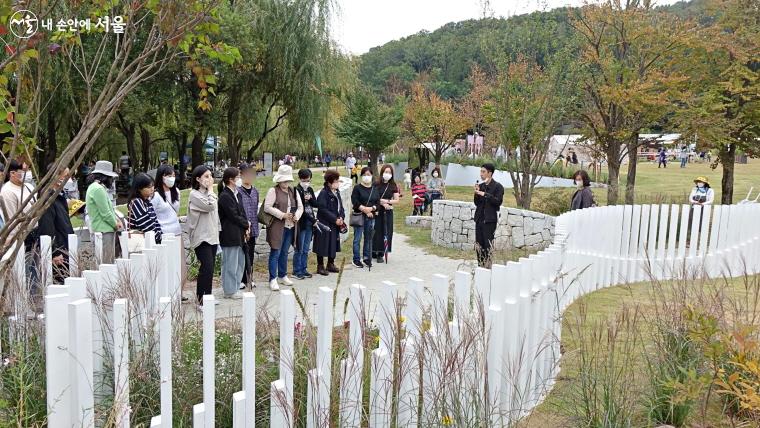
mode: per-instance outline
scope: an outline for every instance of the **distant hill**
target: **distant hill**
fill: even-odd
[[[559,8],[548,12],[538,12],[501,19],[490,18],[449,23],[432,32],[425,31],[375,47],[360,57],[359,77],[361,81],[380,94],[387,92],[388,87],[409,84],[420,73],[429,73],[430,83],[443,98],[460,98],[469,91],[468,77],[473,63],[487,69],[492,63],[485,52],[492,52],[494,47],[511,55],[517,52],[531,51],[539,59],[573,42],[572,34],[568,23],[570,15],[579,9]],[[688,2],[681,2],[662,8],[683,17],[694,16],[703,13],[705,0],[693,0]]]

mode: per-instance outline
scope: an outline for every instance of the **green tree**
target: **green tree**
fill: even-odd
[[[700,38],[694,47],[695,58],[688,67],[691,84],[700,89],[689,99],[680,117],[680,121],[685,129],[697,135],[701,144],[714,148],[719,153],[713,166],[722,165],[722,203],[731,204],[733,200],[734,167],[736,156],[740,151],[752,155],[760,154],[760,60],[760,4],[751,0],[711,0],[709,12],[719,18],[703,29]]]
[[[377,162],[382,151],[394,143],[400,134],[399,124],[402,118],[398,108],[385,106],[366,88],[360,88],[348,97],[346,113],[334,127],[336,136],[348,142],[355,147],[361,147],[369,153],[371,162]]]
[[[568,114],[572,99],[567,90],[567,74],[562,63],[546,70],[533,61],[524,57],[519,57],[516,61],[501,66],[494,87],[484,109],[486,113],[486,122],[492,131],[497,142],[521,154],[515,160],[513,168],[509,171],[517,204],[524,209],[530,209],[533,191],[540,178],[539,171],[545,164],[551,136]]]
[[[688,79],[679,73],[676,65],[685,60],[684,53],[693,32],[693,26],[682,22],[675,16],[656,11],[649,0],[604,0],[598,4],[586,6],[576,13],[571,21],[580,49],[578,83],[581,90],[575,116],[582,126],[582,132],[606,158],[609,176],[608,204],[618,203],[620,166],[628,156],[628,175],[626,203],[633,203],[640,131],[659,122],[673,112],[682,98],[686,96],[685,87]]]

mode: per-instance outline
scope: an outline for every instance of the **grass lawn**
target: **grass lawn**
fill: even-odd
[[[607,335],[608,330],[599,326],[614,325],[623,330],[612,321],[626,312],[630,315],[627,320],[636,327],[634,335],[617,337],[627,338],[636,337],[639,343],[631,348],[631,354],[624,362],[630,366],[621,367],[622,358],[618,356],[613,362],[617,374],[629,370],[629,376],[620,379],[633,379],[631,387],[635,397],[637,413],[633,426],[650,426],[646,419],[645,405],[648,399],[649,375],[645,355],[651,355],[659,349],[654,343],[655,319],[662,323],[663,315],[655,313],[655,309],[677,307],[671,302],[685,298],[689,305],[701,310],[715,310],[707,307],[706,300],[713,304],[732,305],[737,302],[752,301],[757,295],[757,277],[748,277],[704,282],[698,285],[699,279],[677,284],[665,283],[657,286],[652,283],[643,283],[623,285],[600,290],[580,298],[569,307],[563,316],[561,370],[554,388],[546,399],[520,426],[533,428],[581,426],[567,416],[569,409],[579,404],[579,392],[583,382],[604,382],[586,372],[586,377],[582,379],[579,372],[583,359],[589,360],[592,356],[580,350],[581,336],[585,339],[586,347],[593,346],[588,339],[593,334]],[[686,426],[729,427],[731,423],[722,412],[717,399],[713,396],[708,407],[707,418],[703,425],[698,424],[701,416],[695,406],[691,413]],[[753,310],[751,306],[742,310],[749,318]],[[606,357],[607,351],[596,353],[596,358]],[[605,364],[601,358],[598,365]]]

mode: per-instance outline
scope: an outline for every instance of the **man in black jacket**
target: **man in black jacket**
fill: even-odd
[[[68,202],[62,191],[63,186],[69,176],[69,169],[67,168],[59,178],[55,188],[58,193],[54,202],[42,216],[39,221],[38,226],[39,236],[46,235],[51,236],[52,242],[51,246],[52,250],[53,274],[55,283],[62,284],[64,280],[69,274],[68,234],[74,234],[74,230],[68,214]],[[52,169],[51,165],[48,170]]]
[[[498,220],[500,207],[503,201],[504,191],[503,186],[492,178],[495,170],[494,164],[487,163],[481,166],[480,174],[482,181],[474,186],[474,202],[476,206],[474,218],[476,231],[476,250],[478,261],[478,265],[482,267],[491,267],[491,248]]]

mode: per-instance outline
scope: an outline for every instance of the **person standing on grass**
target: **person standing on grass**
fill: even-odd
[[[679,154],[680,160],[680,168],[685,168],[687,164],[688,160],[688,151],[687,147],[683,147],[680,152]]]
[[[256,177],[256,170],[253,164],[242,163],[240,170],[242,181],[242,185],[237,189],[247,218],[251,225],[249,231],[249,238],[243,247],[245,255],[245,265],[240,290],[245,289],[250,282],[251,287],[255,287],[253,279],[255,247],[257,238],[259,235],[258,211],[259,201],[259,195],[258,191],[253,184]]]
[[[89,176],[90,184],[86,193],[86,208],[91,231],[101,233],[102,251],[102,264],[113,264],[115,256],[116,232],[123,230],[123,226],[116,213],[109,191],[112,187],[114,178],[119,175],[113,171],[113,164],[108,161],[98,161]]]
[[[300,280],[314,276],[307,269],[308,256],[313,236],[313,228],[316,221],[314,210],[317,206],[317,198],[311,185],[312,173],[309,169],[302,169],[298,171],[299,184],[296,188],[296,192],[303,203],[304,211],[299,220],[295,242],[295,250],[293,264],[293,275]]]
[[[379,208],[375,217],[375,228],[372,249],[373,256],[378,263],[383,263],[385,255],[391,252],[392,248],[393,228],[393,206],[399,202],[401,193],[399,188],[394,179],[394,173],[393,168],[390,164],[385,164],[381,167],[378,180],[375,185],[379,200]]]
[[[239,290],[246,264],[246,258],[244,248],[249,237],[251,225],[247,218],[239,193],[238,188],[243,185],[238,168],[231,167],[224,170],[222,181],[219,186],[218,210],[221,227],[219,240],[222,251],[222,284],[225,298],[238,299],[243,298]]]
[[[349,152],[349,153],[345,160],[346,169],[349,173],[349,175],[357,163],[357,159],[354,156],[352,152]]]
[[[341,230],[348,230],[345,221],[345,213],[338,190],[340,185],[340,176],[338,172],[333,170],[327,170],[324,176],[324,187],[317,198],[317,220],[327,227],[319,228],[314,237],[314,246],[313,250],[317,257],[317,273],[324,276],[330,273],[338,273],[339,269],[334,264],[337,252],[341,252],[340,243],[340,236]],[[325,257],[328,261],[325,266]]]
[[[667,155],[666,151],[664,147],[663,147],[659,149],[658,158],[658,168],[662,167],[667,168]]]
[[[324,164],[325,164],[327,169],[329,169],[331,165],[333,159],[329,152],[324,155],[324,160],[323,158]]]
[[[210,168],[203,164],[194,168],[191,174],[191,184],[192,188],[189,198],[187,222],[190,247],[194,250],[196,257],[200,264],[197,280],[197,300],[200,309],[203,303],[203,296],[212,293],[212,285],[217,249],[219,243],[220,231],[217,196],[213,192],[214,179]]]
[[[571,210],[590,208],[591,207],[596,206],[590,186],[590,178],[588,174],[585,170],[575,171],[574,178],[577,189],[573,195],[571,201]]]
[[[490,268],[492,263],[491,256],[491,250],[499,215],[500,208],[503,201],[504,189],[502,185],[493,179],[493,175],[495,171],[495,166],[491,163],[486,163],[481,166],[480,175],[482,182],[476,184],[474,188],[474,202],[476,206],[474,217],[476,233],[476,252],[479,266]]]
[[[161,245],[163,231],[156,215],[155,209],[151,202],[155,192],[155,183],[152,177],[144,173],[139,173],[134,177],[128,204],[128,225],[129,231],[135,230],[143,233],[150,232],[154,232],[155,236],[155,242]]]
[[[708,179],[705,177],[701,176],[694,179],[695,186],[692,190],[689,197],[689,203],[693,206],[697,206],[712,205],[714,201],[714,190],[710,186]]]
[[[422,182],[421,176],[417,175],[419,176],[415,176],[415,183],[411,186],[411,190],[413,201],[413,216],[423,215],[425,208],[425,202],[427,190],[427,186]]]
[[[361,213],[363,217],[363,225],[353,227],[354,232],[353,245],[353,259],[352,263],[356,268],[371,267],[372,263],[372,234],[374,229],[375,219],[375,215],[378,210],[379,198],[379,194],[373,183],[373,177],[372,168],[368,167],[364,167],[361,171],[361,177],[359,185],[355,186],[352,191],[351,199],[353,212],[357,214]],[[364,235],[363,252],[359,250],[362,240],[362,235]]]
[[[441,171],[439,167],[435,167],[432,172],[432,178],[428,181],[427,186],[427,190],[428,192],[426,196],[428,203],[430,206],[430,213],[432,216],[433,201],[445,198],[445,182],[442,176]]]
[[[292,287],[293,283],[287,276],[288,253],[296,235],[298,224],[304,210],[303,204],[297,193],[290,185],[294,182],[291,165],[281,165],[273,177],[274,187],[270,188],[265,197],[264,210],[275,218],[267,230],[266,239],[270,246],[270,252],[268,264],[270,290],[279,291],[279,282]]]

